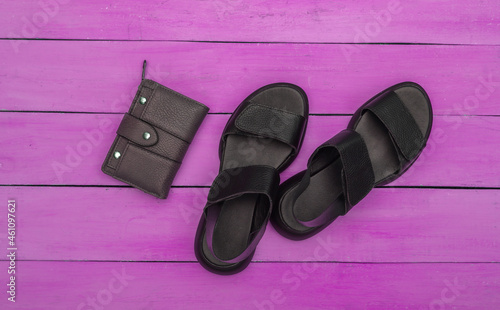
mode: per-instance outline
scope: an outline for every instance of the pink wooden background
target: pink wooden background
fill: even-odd
[[[7,302],[7,257],[0,257],[0,309],[488,309],[500,309],[500,2],[496,0],[474,1],[453,0],[295,1],[212,0],[181,1],[18,0],[0,2],[0,248],[7,248],[7,199],[16,199],[18,224],[17,303]],[[222,277],[208,273],[194,260],[193,235],[211,183],[218,170],[217,144],[225,122],[240,101],[259,86],[279,81],[299,84],[308,94],[312,114],[304,146],[297,160],[281,175],[283,180],[304,168],[308,157],[319,144],[343,128],[358,106],[383,88],[407,80],[418,82],[429,92],[436,117],[427,150],[406,175],[389,186],[376,189],[353,210],[317,236],[299,243],[284,239],[269,227],[249,268],[236,276]],[[141,60],[149,60],[148,77],[209,105],[212,110],[193,142],[167,201],[156,199],[104,175],[99,169],[123,114],[127,110],[140,79]]]

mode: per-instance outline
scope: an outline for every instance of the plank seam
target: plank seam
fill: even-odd
[[[64,184],[0,184],[0,187],[60,187],[64,188],[68,187],[81,188],[133,188],[132,186],[126,185],[86,185]],[[432,189],[455,190],[500,190],[500,187],[477,187],[455,186],[377,186],[374,188],[384,188],[388,189],[392,188],[397,189]],[[206,185],[175,185],[171,188],[210,188],[210,186]]]
[[[58,41],[81,42],[162,42],[185,43],[217,44],[286,44],[309,45],[413,45],[436,46],[500,46],[500,44],[484,44],[462,43],[441,43],[419,42],[331,42],[309,41],[299,41],[295,42],[285,41],[223,41],[217,40],[171,40],[167,39],[159,40],[132,40],[110,39],[66,39],[44,38],[12,38],[2,37],[0,40],[5,41]]]
[[[100,111],[96,112],[90,111],[45,111],[23,110],[0,110],[0,113],[19,113],[38,114],[36,113],[45,114],[71,114],[94,115],[123,115],[127,112],[108,112]],[[434,114],[434,116],[443,117],[447,116],[470,117],[500,117],[500,115],[482,114]],[[310,113],[309,116],[351,116],[354,114],[330,113]],[[232,112],[209,112],[208,115],[232,115]]]
[[[499,264],[500,262],[496,261],[490,262],[466,261],[468,262],[445,262],[447,261],[429,262],[420,261],[418,262],[367,262],[333,261],[310,261],[312,260],[304,261],[253,261],[252,259],[252,263],[263,264],[304,264],[309,263],[332,264],[340,264],[379,265],[387,265],[404,264],[408,265],[413,264]],[[198,261],[146,261],[148,260],[141,261],[119,260],[45,260],[23,259],[16,259],[17,262],[21,261],[26,262],[68,262],[75,263],[79,262],[88,263],[173,263],[194,264],[198,264]],[[0,261],[8,261],[2,258]]]

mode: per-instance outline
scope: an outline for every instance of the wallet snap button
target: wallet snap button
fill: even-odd
[[[152,135],[148,132],[144,132],[143,137],[145,140],[149,140],[151,136]]]
[[[114,157],[117,159],[119,159],[121,157],[121,153],[117,151],[114,153]]]
[[[147,101],[148,100],[144,97],[140,97],[140,102],[141,104],[145,104]]]

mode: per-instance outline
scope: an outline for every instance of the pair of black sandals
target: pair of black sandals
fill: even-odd
[[[307,96],[300,87],[286,83],[271,84],[260,88],[245,99],[232,115],[225,127],[219,144],[220,172],[211,186],[207,202],[197,230],[195,242],[195,254],[201,265],[213,273],[229,275],[242,271],[250,262],[270,220],[277,231],[288,239],[299,240],[309,238],[324,229],[340,215],[344,215],[376,186],[387,184],[402,175],[416,160],[426,145],[432,126],[432,107],[428,96],[422,87],[415,83],[405,82],[391,87],[376,95],[358,109],[352,117],[347,127],[317,148],[309,159],[306,169],[280,184],[279,173],[289,166],[296,157],[301,147],[307,126],[309,109]]]

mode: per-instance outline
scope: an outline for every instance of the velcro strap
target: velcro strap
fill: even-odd
[[[406,160],[412,160],[418,153],[424,142],[424,138],[415,120],[399,97],[394,92],[390,92],[386,96],[379,100],[372,102],[364,108],[374,113],[387,128],[397,146]]]
[[[245,167],[234,168],[223,170],[215,179],[208,194],[208,202],[211,204],[237,197],[243,194],[262,194],[267,196],[272,201],[274,193],[276,193],[279,185],[279,175],[277,170],[270,166],[249,166]]]
[[[300,133],[305,120],[304,117],[285,111],[266,106],[255,104],[251,104],[243,110],[236,120],[235,125],[238,130],[260,136],[275,139],[283,142],[297,149],[301,137]]]
[[[339,153],[343,168],[343,189],[346,202],[345,214],[367,195],[373,187],[375,178],[371,162],[365,142],[358,132],[348,129],[340,132],[317,149],[311,157],[310,162],[308,166],[311,166],[312,161],[319,150],[330,147],[335,148]]]

